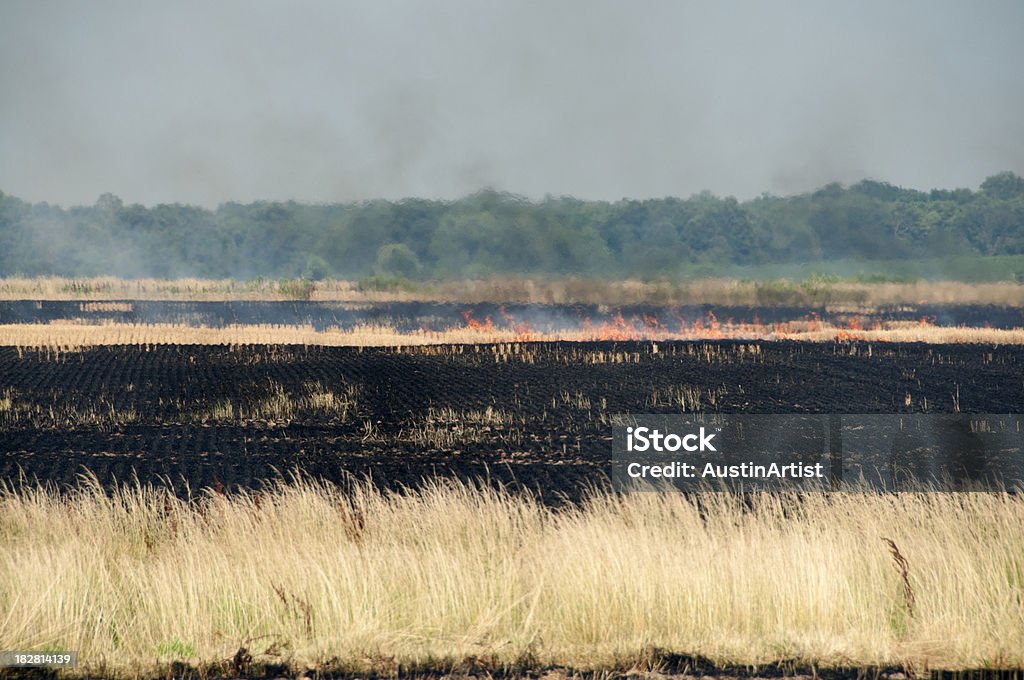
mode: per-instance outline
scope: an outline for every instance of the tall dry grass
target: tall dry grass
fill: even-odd
[[[680,305],[695,304],[761,306],[836,306],[862,312],[880,305],[924,304],[987,304],[1024,306],[1024,286],[1014,282],[970,283],[956,281],[862,282],[851,280],[744,280],[732,278],[672,279],[645,281],[634,279],[613,280],[572,277],[539,278],[523,277],[493,277],[476,280],[411,282],[406,287],[389,290],[368,289],[351,280],[329,279],[320,281],[259,279],[248,281],[225,279],[121,279],[108,276],[76,279],[60,277],[0,277],[0,300],[24,299],[47,300],[304,300],[340,302],[386,302],[421,301],[482,303],[633,305]]]
[[[389,346],[492,342],[509,342],[525,339],[515,330],[492,329],[486,332],[464,327],[458,327],[442,331],[424,331],[402,332],[390,326],[376,325],[359,325],[349,328],[330,328],[319,330],[310,325],[294,326],[261,324],[224,326],[216,328],[191,326],[180,324],[136,324],[114,323],[91,324],[78,322],[53,322],[45,324],[0,324],[0,345],[24,347],[50,347],[61,351],[100,345],[194,344],[211,345],[276,344],[335,346]],[[548,335],[536,334],[536,339],[549,339]]]
[[[750,508],[733,495],[710,493],[692,499],[675,494],[597,495],[581,508],[552,510],[532,498],[448,483],[399,496],[360,486],[348,491],[302,481],[234,498],[211,494],[189,504],[150,487],[106,495],[92,483],[66,499],[41,489],[5,490],[0,497],[0,648],[79,650],[83,672],[140,673],[178,660],[196,664],[237,659],[241,647],[254,661],[367,670],[405,664],[451,666],[468,657],[495,663],[564,664],[579,668],[630,667],[653,648],[707,656],[719,662],[747,664],[786,660],[824,665],[901,664],[918,668],[1024,667],[1024,497],[998,494],[906,494],[756,495]]]
[[[945,327],[923,324],[888,323],[877,329],[848,329],[818,322],[798,321],[776,325],[724,324],[717,328],[685,329],[597,326],[551,332],[503,328],[454,327],[438,331],[401,331],[387,325],[358,325],[353,327],[317,329],[311,326],[259,325],[232,325],[218,328],[189,326],[181,324],[147,324],[60,322],[41,324],[0,324],[0,345],[24,348],[49,348],[54,354],[93,346],[180,344],[221,345],[271,344],[365,347],[384,346],[394,347],[491,343],[519,343],[537,341],[649,340],[657,341],[723,339],[799,340],[825,342],[861,340],[883,342],[970,343],[1001,345],[1024,345],[1024,329]]]

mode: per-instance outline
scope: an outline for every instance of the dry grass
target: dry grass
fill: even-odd
[[[123,279],[105,276],[82,278],[48,277],[10,277],[0,279],[0,299],[71,300],[87,299],[91,301],[128,300],[184,300],[207,301],[238,300],[286,300],[304,296],[308,283],[297,280],[259,280],[245,281],[226,279]],[[328,296],[322,299],[346,299],[356,293],[356,286],[353,282],[337,281],[319,285]]]
[[[988,304],[1024,306],[1024,286],[1013,283],[967,283],[952,281],[924,281],[909,283],[860,283],[852,281],[793,281],[783,280],[751,281],[723,278],[651,281],[627,280],[612,281],[570,277],[550,279],[516,277],[421,283],[411,289],[388,291],[363,290],[356,281],[328,280],[314,282],[261,280],[147,279],[128,280],[111,277],[72,279],[59,277],[11,278],[0,279],[0,299],[89,300],[285,300],[298,298],[319,301],[360,302],[410,301],[521,303],[536,304],[590,304],[616,306],[639,304],[666,305],[702,304],[760,306],[782,305],[809,306],[831,305],[863,312],[880,305],[923,304]]]
[[[929,326],[924,324],[912,327],[850,330],[846,329],[827,329],[790,334],[789,339],[832,342],[836,340],[840,341],[859,340],[886,342],[916,342],[950,344],[974,344],[1015,345],[1024,344],[1024,329],[1007,329]]]
[[[222,400],[208,408],[190,412],[182,408],[179,418],[185,422],[248,423],[259,421],[277,424],[287,424],[298,418],[326,419],[338,423],[346,422],[355,414],[358,404],[358,388],[354,385],[346,385],[339,391],[328,390],[318,382],[306,383],[298,394],[289,394],[285,387],[272,381],[249,401]]]
[[[406,431],[400,436],[422,447],[451,450],[469,444],[488,442],[511,446],[521,443],[522,433],[519,429],[511,426],[523,423],[507,411],[488,406],[484,410],[470,411],[457,411],[451,408],[430,408],[423,420]]]
[[[514,341],[522,339],[515,331],[492,330],[486,333],[470,328],[455,328],[442,332],[422,331],[404,333],[387,326],[362,325],[346,329],[331,328],[318,330],[311,326],[253,325],[233,325],[220,328],[200,327],[175,324],[132,324],[110,323],[94,325],[71,322],[56,322],[47,324],[14,324],[0,325],[0,345],[26,347],[49,347],[57,351],[72,351],[84,347],[104,345],[191,344],[214,345],[275,344],[338,346],[390,346]]]
[[[685,412],[698,412],[704,409],[706,405],[713,408],[717,406],[719,398],[726,395],[728,391],[724,385],[715,388],[709,387],[703,388],[696,386],[684,384],[680,384],[661,389],[655,389],[647,401],[648,406],[655,407],[673,407]]]
[[[841,328],[816,322],[801,321],[774,325],[734,324],[698,325],[681,329],[633,327],[626,329],[616,323],[556,332],[525,332],[521,329],[454,327],[446,330],[401,332],[389,326],[371,325],[318,330],[311,326],[239,325],[215,328],[170,324],[143,324],[56,322],[45,324],[0,324],[0,345],[24,348],[46,348],[56,355],[98,345],[200,344],[211,345],[275,344],[366,347],[504,343],[515,346],[532,341],[648,340],[759,339],[775,340],[788,339],[824,342],[863,340],[883,342],[909,341],[935,343],[1024,344],[1024,329],[942,327],[918,323],[893,323],[870,329]]]
[[[750,509],[729,494],[703,494],[699,500],[676,494],[599,495],[581,509],[554,511],[529,498],[441,483],[428,490],[395,497],[361,485],[345,495],[332,487],[300,483],[228,499],[215,493],[189,505],[154,489],[130,489],[111,497],[89,485],[69,499],[36,489],[0,493],[0,648],[79,650],[81,671],[132,675],[178,660],[194,663],[227,661],[243,646],[257,661],[366,670],[406,663],[446,667],[471,657],[502,663],[563,664],[579,668],[630,668],[652,647],[742,664],[790,660],[823,666],[893,664],[924,668],[983,668],[1024,666],[1024,497],[998,494],[905,494],[757,495]]]

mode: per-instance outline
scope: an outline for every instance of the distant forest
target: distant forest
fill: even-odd
[[[690,197],[604,202],[553,196],[536,201],[488,189],[454,201],[415,199],[329,204],[285,202],[224,203],[214,210],[180,204],[126,205],[113,194],[102,194],[93,206],[63,208],[45,203],[32,204],[0,192],[0,275],[34,275],[150,277],[260,277],[442,279],[501,275],[668,276],[715,272],[717,268],[858,259],[887,260],[1024,254],[1024,178],[1008,171],[989,177],[976,189],[917,191],[867,179],[848,187],[833,183],[810,193],[785,197],[766,195],[743,202],[705,192]]]

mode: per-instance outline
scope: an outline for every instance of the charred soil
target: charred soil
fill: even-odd
[[[384,486],[416,486],[436,477],[476,479],[537,490],[546,498],[577,495],[583,486],[603,484],[610,469],[612,415],[619,413],[676,413],[690,411],[734,413],[1012,413],[1024,405],[1024,348],[1017,346],[709,341],[666,342],[520,343],[387,348],[268,346],[102,346],[61,353],[0,346],[0,480],[72,484],[87,469],[105,485],[132,481],[169,483],[182,490],[252,488],[267,480],[298,471],[335,482],[367,477]]]

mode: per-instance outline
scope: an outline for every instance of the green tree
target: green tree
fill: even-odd
[[[1016,198],[1024,197],[1024,179],[1012,172],[1005,171],[989,177],[984,180],[980,187],[982,193],[991,198],[999,200],[1010,200]]]
[[[422,272],[422,266],[417,255],[410,247],[403,243],[390,243],[380,247],[377,252],[374,268],[374,273],[379,276],[396,276],[410,279],[419,277]]]

